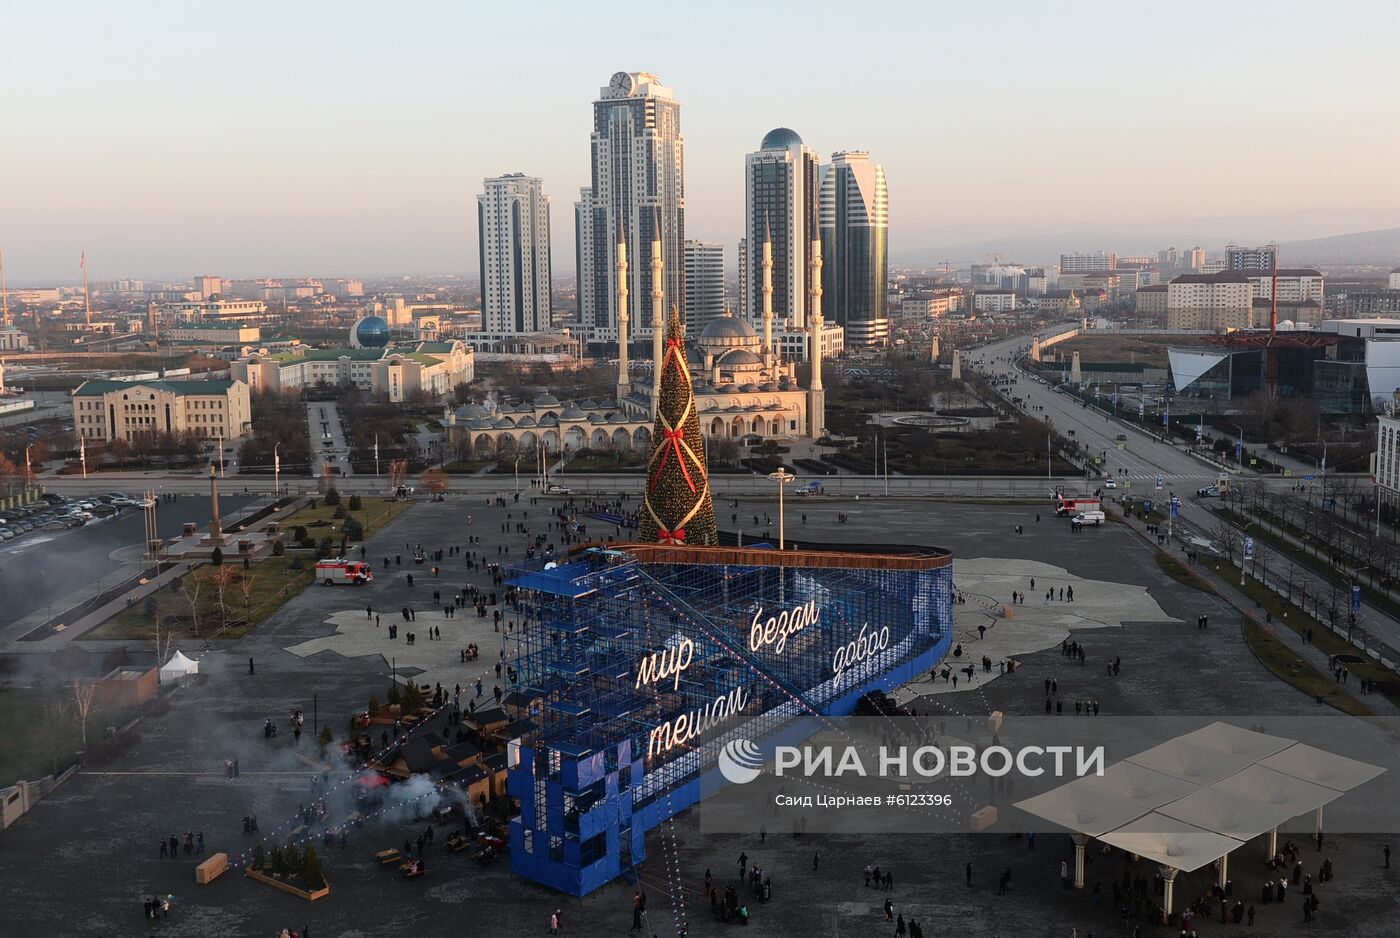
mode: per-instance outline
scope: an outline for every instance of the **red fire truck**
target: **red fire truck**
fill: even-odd
[[[338,558],[330,558],[317,562],[316,573],[326,586],[342,583],[358,585],[366,583],[373,579],[372,569],[368,563]]]
[[[1055,498],[1055,511],[1056,515],[1072,517],[1079,512],[1098,511],[1102,510],[1100,499],[1096,497],[1080,496],[1067,496],[1057,491]]]

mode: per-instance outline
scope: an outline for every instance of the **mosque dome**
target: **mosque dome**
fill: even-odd
[[[803,142],[799,134],[787,127],[780,127],[772,130],[765,135],[760,146],[761,150],[784,150],[794,146],[801,146]]]
[[[377,316],[368,316],[360,319],[351,327],[350,340],[351,346],[355,348],[384,348],[390,343],[390,331],[388,323],[384,318]]]
[[[701,333],[700,339],[743,339],[756,338],[757,334],[753,327],[745,320],[731,315],[726,315],[714,319],[705,326]]]
[[[761,365],[761,359],[752,352],[741,348],[737,348],[726,352],[719,358],[717,363],[722,366],[753,365]]]

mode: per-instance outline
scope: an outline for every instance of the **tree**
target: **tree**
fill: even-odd
[[[159,613],[154,618],[154,629],[153,644],[157,670],[169,659],[175,638],[174,634],[169,630],[162,632]]]
[[[348,500],[348,509],[353,512],[362,510],[363,506],[361,496],[357,494],[352,494]]]
[[[256,576],[250,572],[245,571],[239,578],[239,586],[245,600],[245,622],[251,624],[251,594],[256,581]],[[274,554],[278,553],[277,547],[282,543],[279,539],[274,544]]]
[[[372,693],[368,705],[368,714],[372,717],[378,713],[380,709],[380,705],[377,694]]]
[[[88,719],[94,707],[96,686],[94,682],[75,679],[72,684],[74,714],[80,729],[80,737],[85,751],[87,747],[86,730]]]
[[[333,735],[332,731],[328,725],[322,727],[318,740],[319,751],[323,758],[326,751],[333,741]]]
[[[224,557],[222,549],[216,545],[211,554],[210,563],[215,566],[221,566],[223,563]]]
[[[423,698],[415,680],[410,679],[405,688],[402,700],[402,707],[405,712],[415,712],[422,709],[425,705]]]
[[[324,503],[328,506],[338,506],[341,501],[341,497],[338,491],[332,483],[327,489],[324,496]]]
[[[253,870],[262,870],[266,865],[267,861],[265,848],[260,840],[255,846],[253,853],[252,866]]]
[[[388,693],[387,699],[389,706],[398,705],[401,701],[401,697],[398,683],[392,683]]]
[[[195,635],[199,635],[199,597],[203,583],[201,578],[192,571],[185,576],[181,582],[180,590],[188,602],[191,611],[192,629]]]
[[[228,609],[225,599],[227,590],[230,583],[237,574],[235,568],[226,566],[218,566],[210,577],[215,591],[219,612],[220,632],[226,628],[228,619]]]
[[[302,866],[303,880],[308,890],[314,891],[324,888],[326,884],[321,862],[313,844],[308,843],[303,857]]]
[[[1235,562],[1233,557],[1240,546],[1240,536],[1233,526],[1221,521],[1212,532],[1212,536],[1219,542],[1222,548],[1226,552],[1227,560],[1232,566]]]

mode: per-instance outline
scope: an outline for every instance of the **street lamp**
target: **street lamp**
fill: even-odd
[[[1239,432],[1237,457],[1241,470],[1243,469],[1243,430],[1241,425],[1235,424],[1229,424]]]
[[[25,446],[25,478],[27,486],[32,486],[33,482],[33,477],[30,454],[33,445],[32,443]]]
[[[784,486],[795,479],[795,475],[784,468],[780,468],[769,474],[769,478],[774,480],[778,483],[779,505],[780,516],[779,547],[780,551],[785,550],[785,522],[784,499]]]
[[[280,498],[280,440],[274,444],[274,498]]]

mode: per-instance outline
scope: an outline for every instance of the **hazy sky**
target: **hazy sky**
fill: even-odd
[[[74,277],[83,241],[93,277],[156,277],[476,272],[475,196],[484,176],[520,171],[543,177],[552,200],[556,272],[573,268],[572,204],[588,175],[590,104],[614,70],[653,71],[677,92],[686,144],[688,235],[725,242],[731,268],[743,215],[742,159],[772,126],[789,125],[819,152],[868,148],[889,175],[892,255],[936,259],[950,245],[1036,232],[1123,233],[1122,244],[1068,243],[1064,249],[1125,248],[1133,234],[1251,240],[1297,238],[1400,225],[1400,84],[1393,69],[1400,3],[1306,3],[870,2],[540,3],[84,2],[7,4],[0,68],[0,241],[12,283]]]

